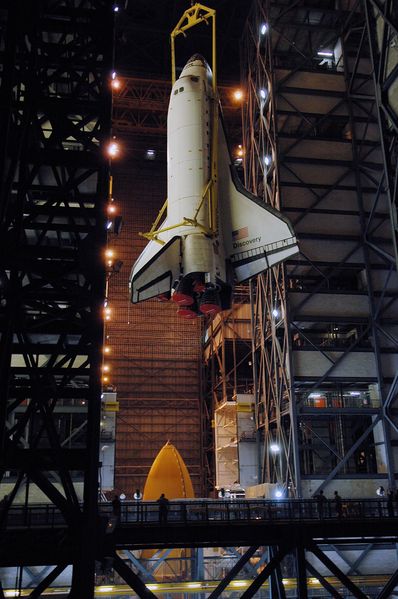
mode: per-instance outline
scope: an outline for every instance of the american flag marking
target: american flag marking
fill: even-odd
[[[243,239],[248,237],[249,235],[248,230],[248,226],[247,226],[240,229],[233,231],[232,232],[232,237],[233,241],[235,241]]]

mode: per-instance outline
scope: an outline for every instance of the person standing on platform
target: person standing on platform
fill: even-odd
[[[167,523],[168,514],[169,506],[169,500],[166,498],[164,493],[163,492],[157,501],[157,502],[159,506],[159,522],[161,525]]]
[[[338,518],[341,519],[343,515],[343,510],[342,499],[340,495],[339,495],[337,491],[335,491],[334,494],[334,500],[336,513]]]
[[[323,490],[320,490],[318,494],[315,497],[317,504],[318,515],[320,519],[323,519],[325,511],[327,500],[324,494]]]
[[[388,516],[390,517],[394,517],[394,495],[392,490],[390,489],[387,494],[387,508]]]
[[[142,495],[141,490],[137,488],[134,493],[133,497],[135,501],[136,515],[136,521],[141,521],[142,519],[142,504],[141,506]]]
[[[118,495],[115,495],[113,500],[112,501],[112,509],[115,520],[115,524],[118,524],[120,519],[121,513],[121,504],[120,499]]]

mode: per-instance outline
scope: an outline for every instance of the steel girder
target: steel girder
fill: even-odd
[[[315,539],[310,535],[304,535],[303,539],[282,537],[278,546],[260,546],[242,547],[233,551],[229,548],[220,548],[217,556],[200,557],[202,549],[198,548],[190,550],[190,557],[179,559],[172,557],[173,549],[160,550],[149,560],[140,560],[127,549],[124,542],[122,549],[109,538],[104,551],[104,561],[102,567],[98,567],[96,578],[96,589],[102,593],[112,585],[114,592],[126,593],[128,586],[142,597],[170,596],[166,592],[182,592],[184,587],[195,597],[199,598],[204,591],[212,598],[223,596],[270,597],[287,597],[296,591],[298,597],[303,597],[317,589],[324,588],[330,596],[339,598],[348,595],[361,598],[365,596],[375,598],[388,597],[397,584],[397,573],[388,574],[386,566],[380,560],[391,560],[395,543],[373,538],[373,547],[371,552],[367,542],[342,542],[336,545],[325,545],[319,537]],[[32,582],[32,576],[25,567],[19,574],[22,590],[34,589],[31,594],[35,597],[49,586],[64,589],[68,587],[68,575],[62,573],[66,565],[62,563],[55,568],[35,569],[35,588]],[[363,558],[364,551],[373,564],[366,572],[351,572],[350,567],[350,555],[358,555],[357,561]],[[162,582],[158,569],[165,566],[168,573],[167,580]],[[10,580],[15,581],[15,576],[3,577],[4,588],[10,589]],[[182,581],[181,571],[187,572]],[[51,584],[61,575],[56,585]],[[201,567],[197,569],[199,559]]]
[[[391,440],[397,434],[393,405],[396,393],[395,363],[398,355],[395,330],[398,315],[394,290],[397,284],[392,227],[393,220],[386,172],[390,164],[383,159],[383,136],[392,144],[392,129],[380,128],[365,17],[359,3],[348,3],[340,9],[306,6],[306,2],[279,3],[256,1],[244,35],[243,68],[247,81],[247,108],[245,112],[245,173],[247,186],[290,217],[300,241],[300,256],[253,281],[255,372],[258,424],[264,431],[263,480],[282,483],[293,493],[312,493],[343,474],[348,478],[385,477],[393,487],[395,470]],[[270,442],[279,444],[279,454],[269,453]],[[310,491],[310,479],[318,480]]]
[[[33,3],[26,0],[4,2],[1,14],[3,70],[1,74],[2,136],[1,176],[0,367],[1,408],[0,413],[1,490],[9,495],[1,517],[6,520],[8,507],[15,501],[29,503],[43,497],[60,508],[69,530],[59,543],[75,547],[71,597],[93,596],[96,547],[98,476],[98,451],[101,403],[101,372],[103,335],[102,312],[105,284],[103,251],[106,243],[105,204],[108,195],[109,165],[104,149],[110,137],[111,101],[108,85],[113,45],[113,4],[107,0],[66,1],[44,0]],[[44,580],[49,584],[67,564],[60,564]],[[32,595],[37,597],[44,588],[43,580]],[[63,412],[70,415],[68,427]]]
[[[156,151],[157,157],[166,161],[167,114],[171,89],[171,82],[166,80],[136,78],[119,72],[120,90],[114,90],[113,103],[113,131],[123,137],[125,151],[133,158],[145,157],[146,150],[150,148]],[[232,86],[220,85],[218,89],[228,132],[229,142],[233,148],[241,143],[241,117],[240,104],[234,99]]]
[[[364,0],[363,5],[366,18],[368,43],[372,63],[373,77],[376,92],[375,96],[376,106],[383,156],[383,177],[382,182],[389,204],[394,243],[395,259],[398,265],[397,240],[398,169],[397,165],[398,155],[398,101],[397,97],[398,85],[398,14],[397,9],[392,0],[386,0],[379,2],[375,0]]]

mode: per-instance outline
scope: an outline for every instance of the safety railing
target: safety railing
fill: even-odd
[[[223,522],[235,523],[246,522],[304,521],[329,520],[353,520],[398,518],[398,504],[383,498],[378,499],[352,499],[342,500],[340,509],[334,500],[326,500],[321,503],[315,499],[245,500],[238,499],[218,500],[178,500],[170,501],[167,509],[162,509],[157,502],[139,501],[124,501],[121,505],[120,514],[114,512],[111,503],[99,503],[99,512],[102,520],[116,522],[120,525],[136,525],[153,526],[161,524],[175,525],[184,524],[211,524]],[[13,528],[56,527],[65,525],[65,519],[56,506],[35,504],[30,506],[11,506],[3,520],[3,526]]]

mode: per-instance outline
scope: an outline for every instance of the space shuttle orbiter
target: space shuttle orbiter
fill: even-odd
[[[230,307],[233,285],[251,278],[298,252],[296,237],[288,219],[245,189],[237,175],[228,150],[218,103],[214,96],[211,69],[201,56],[195,54],[187,63],[172,88],[168,112],[167,165],[168,189],[167,216],[155,232],[154,230],[163,217],[159,216],[151,232],[145,236],[151,239],[132,267],[129,283],[132,303],[157,297],[161,300],[170,299],[179,306],[178,314],[186,318],[193,318],[202,314],[213,314]]]

